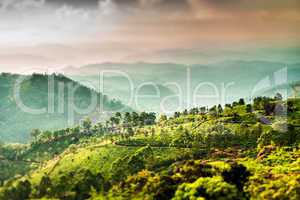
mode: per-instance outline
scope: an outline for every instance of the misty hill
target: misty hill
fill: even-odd
[[[181,80],[187,78],[185,76],[187,68],[189,68],[194,76],[199,76],[198,79],[205,80],[213,80],[220,78],[223,80],[231,80],[233,74],[244,77],[264,75],[268,75],[283,68],[287,67],[289,71],[299,73],[299,69],[300,63],[288,64],[280,62],[274,62],[259,60],[250,61],[236,60],[227,61],[210,64],[198,64],[188,65],[172,63],[147,63],[143,62],[131,63],[103,63],[87,65],[78,68],[74,67],[68,67],[62,70],[68,75],[94,76],[99,75],[102,71],[106,75],[115,76],[120,74],[109,73],[105,71],[119,71],[127,73],[132,79],[155,80],[159,81],[170,80],[175,80],[179,78]],[[294,74],[294,78],[299,74]],[[288,74],[292,76],[292,73]]]
[[[0,140],[7,142],[28,142],[30,131],[35,128],[48,130],[59,129],[78,124],[82,118],[89,116],[94,120],[100,121],[110,117],[110,112],[122,110],[132,110],[124,105],[119,101],[115,100],[109,100],[107,96],[103,95],[64,76],[60,75],[43,75],[35,74],[31,76],[12,75],[2,73],[0,77]]]
[[[125,77],[119,76],[108,76],[104,78],[102,83],[100,83],[99,76],[88,75],[86,76],[69,76],[73,79],[79,82],[84,85],[90,85],[98,91],[112,98],[120,99],[124,104],[128,105],[132,108],[139,111],[146,111],[163,112],[160,108],[160,104],[165,98],[176,95],[175,91],[171,88],[167,86],[163,85],[156,81],[143,81],[136,78],[141,76],[136,76],[129,80]],[[176,99],[170,99],[165,100],[164,106],[169,108],[171,110],[174,103],[176,104]],[[102,88],[100,90],[100,84]]]
[[[75,67],[68,67],[63,70],[66,74],[76,80],[91,83],[98,90],[100,85],[99,75],[104,72],[104,94],[115,97],[125,102],[129,98],[125,95],[130,93],[130,83],[133,83],[135,88],[146,82],[151,82],[169,89],[180,96],[185,104],[180,108],[189,107],[193,104],[196,105],[212,105],[220,102],[212,102],[212,98],[208,99],[203,98],[196,102],[190,103],[187,102],[187,97],[193,98],[193,93],[199,84],[205,83],[197,92],[198,95],[214,95],[214,89],[206,83],[213,84],[217,89],[220,96],[224,85],[230,85],[226,90],[226,96],[223,98],[228,102],[236,100],[241,96],[247,99],[251,95],[262,91],[256,91],[258,87],[262,87],[263,91],[273,89],[284,84],[288,87],[279,89],[287,90],[290,93],[289,83],[300,80],[300,63],[291,64],[287,64],[279,62],[261,61],[254,61],[232,60],[211,64],[196,64],[188,66],[187,65],[171,63],[146,63],[142,62],[127,64],[129,63],[105,63],[88,65],[77,68]],[[191,91],[186,91],[188,87]],[[176,101],[175,97],[172,102]]]

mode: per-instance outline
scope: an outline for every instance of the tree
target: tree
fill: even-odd
[[[30,133],[31,137],[33,137],[36,141],[37,139],[37,138],[41,133],[42,132],[38,129],[33,129]]]
[[[174,114],[174,118],[179,118],[180,116],[180,112],[175,112]]]
[[[270,114],[274,113],[275,106],[274,103],[268,102],[267,101],[264,105],[264,110],[266,115],[272,115]]]
[[[232,105],[230,104],[225,104],[225,108],[232,108]]]
[[[116,117],[115,118],[114,116],[110,118],[110,121],[113,127],[116,125],[119,125],[120,121],[120,119]]]
[[[116,112],[115,117],[115,121],[116,125],[119,125],[121,122],[122,118],[122,114],[120,112]]]
[[[85,131],[89,133],[92,126],[92,123],[90,118],[86,118],[83,122],[83,125],[82,123],[84,130]]]
[[[124,136],[128,137],[126,138],[134,136],[134,131],[132,127],[130,126],[128,126],[126,130],[127,134]]]
[[[239,105],[245,105],[245,102],[243,98],[240,98],[238,104]]]
[[[186,108],[183,112],[183,115],[188,115],[188,112]]]
[[[58,138],[59,137],[61,132],[59,131],[54,131],[52,135],[53,135],[54,138]]]
[[[241,119],[239,114],[236,112],[234,112],[233,115],[233,121],[236,122],[240,121],[240,119]]]
[[[296,102],[293,102],[295,101],[289,99],[287,102],[287,112],[289,113],[293,113],[299,110],[299,109],[296,104]]]
[[[204,107],[200,107],[200,112],[201,114],[205,114],[207,110],[206,107],[202,106]]]
[[[46,195],[47,194],[49,194],[49,190],[50,192],[52,186],[52,182],[49,176],[48,175],[44,175],[41,179],[40,183],[37,187],[37,193],[38,197],[42,197]]]
[[[192,199],[206,199],[211,200],[220,199],[227,200],[240,199],[239,196],[238,190],[235,185],[233,185],[224,181],[222,177],[218,176],[213,176],[215,177],[201,177],[194,182],[192,183],[184,183],[182,184],[178,187],[174,197],[173,200]]]
[[[223,109],[221,105],[219,103],[218,108],[218,114],[219,114],[223,113]]]
[[[222,176],[224,180],[225,181],[234,185],[238,188],[239,191],[243,191],[243,187],[248,180],[249,176],[251,175],[250,173],[245,166],[240,164],[234,163],[229,170],[226,170],[222,172]]]
[[[160,116],[159,122],[163,122],[167,120],[167,116],[163,114]]]
[[[246,112],[248,113],[252,113],[252,105],[251,104],[247,104],[246,107]]]
[[[149,113],[147,113],[145,123],[147,125],[151,125],[155,124],[156,118],[156,114],[153,112]]]
[[[130,113],[128,112],[126,112],[124,116],[124,123],[126,124],[130,124],[132,122],[132,118]]]
[[[98,123],[95,125],[95,129],[96,133],[101,134],[105,133],[104,132],[103,126],[102,123]]]
[[[17,184],[16,189],[16,195],[17,195],[19,199],[28,199],[30,195],[31,191],[31,183],[27,180],[23,181],[21,181]]]
[[[140,120],[138,113],[134,112],[131,114],[131,120],[134,126],[137,126],[139,123],[139,118]]]
[[[186,129],[182,129],[184,128],[180,126],[178,130],[176,132],[172,141],[170,145],[176,147],[189,147],[191,146],[193,141],[193,137],[191,133],[188,133],[190,132]]]
[[[273,98],[278,101],[284,100],[283,99],[283,98],[281,94],[280,93],[276,93],[275,97]]]
[[[121,119],[122,118],[122,114],[120,112],[116,112],[115,117],[116,115],[116,117]]]
[[[134,174],[143,169],[147,166],[146,165],[147,158],[152,157],[153,157],[153,153],[152,149],[149,145],[145,147],[143,147],[137,150],[134,154],[129,157],[128,162],[128,166],[129,172],[130,174]]]
[[[47,139],[45,140],[50,140],[51,139],[53,135],[51,131],[44,131],[42,134],[43,138]]]
[[[76,172],[76,176],[81,178],[74,184],[74,185],[72,189],[75,193],[76,191],[75,198],[76,199],[89,199],[90,197],[90,193],[91,187],[92,187],[98,191],[100,191],[102,188],[103,190],[104,180],[103,176],[99,173],[95,175],[91,173],[91,171],[87,169],[81,169]]]
[[[23,180],[25,181],[20,181],[14,186],[6,188],[0,192],[0,199],[14,200],[29,199],[31,192],[31,183],[27,180]]]
[[[256,110],[264,110],[265,105],[271,102],[272,100],[271,98],[267,97],[256,97],[255,99],[254,97],[253,109]]]
[[[235,107],[239,105],[239,103],[235,101],[232,103],[232,107]]]
[[[77,126],[75,127],[70,131],[74,134],[79,134],[80,132],[80,128],[81,127]]]
[[[194,115],[199,113],[199,109],[197,107],[195,108],[190,109],[189,114],[190,114]]]
[[[209,113],[212,115],[216,115],[217,113],[217,108],[218,107],[214,106],[209,109]]]

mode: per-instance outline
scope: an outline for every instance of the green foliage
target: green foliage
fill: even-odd
[[[7,188],[3,188],[5,189],[1,192],[0,190],[0,199],[18,200],[22,199],[23,200],[28,199],[31,193],[31,183],[27,180],[21,180],[14,186]]]
[[[202,199],[213,200],[217,199],[222,200],[231,200],[238,199],[239,196],[237,188],[233,185],[230,184],[226,182],[220,177],[216,176],[217,177],[208,177],[204,178],[202,177],[197,180],[193,183],[185,183],[179,186],[179,187],[176,192],[174,197],[173,200],[185,200]]]
[[[172,140],[170,144],[170,146],[181,147],[191,147],[192,144],[194,139],[192,134],[186,129],[183,129],[183,127],[179,127],[176,131]]]
[[[51,193],[52,182],[49,176],[45,175],[41,178],[41,180],[39,184],[36,189],[37,190],[36,195],[40,198],[45,196],[46,195]]]
[[[85,132],[89,133],[92,126],[92,122],[91,122],[90,118],[86,118],[83,122],[82,126],[83,126]]]
[[[133,154],[132,155],[117,159],[112,165],[112,170],[111,170],[113,173],[111,178],[115,181],[119,181],[122,180],[128,176],[136,173],[145,168],[146,168],[146,163],[149,158],[149,157],[153,157],[153,153],[151,148],[150,146],[146,146],[139,149]]]
[[[38,139],[37,138],[41,133],[42,132],[38,129],[33,129],[30,134],[34,139]]]
[[[253,199],[270,200],[296,200],[300,198],[300,178],[299,174],[297,175],[289,176],[291,175],[272,175],[270,178],[270,175],[266,174],[259,174],[252,177],[251,178],[249,183],[249,187],[247,187],[247,190],[250,194]]]
[[[273,124],[273,128],[267,131],[263,132],[258,140],[258,143],[260,147],[268,145],[287,146],[291,146],[295,144],[298,144],[300,140],[300,135],[298,131],[293,127],[294,126],[286,123],[278,122]]]
[[[250,173],[246,168],[246,167],[240,164],[238,164],[234,163],[231,167],[230,170],[226,170],[222,172],[222,176],[225,181],[229,183],[233,184],[237,187],[239,191],[243,191],[243,188],[246,182],[247,182],[250,175]]]

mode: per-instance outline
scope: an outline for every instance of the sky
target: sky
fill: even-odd
[[[232,59],[243,58],[263,60],[265,58],[278,61],[294,61],[300,48],[300,0],[165,0],[0,0],[0,71],[21,72],[39,68],[45,68],[49,69],[70,66],[79,66],[92,63],[107,62],[166,62],[197,63],[213,61],[220,59]],[[277,55],[281,55],[280,60]]]

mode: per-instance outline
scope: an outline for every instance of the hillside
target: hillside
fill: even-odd
[[[35,129],[52,130],[64,128],[78,124],[83,117],[89,116],[95,121],[99,121],[109,118],[98,111],[101,106],[101,111],[107,112],[121,110],[127,111],[131,110],[120,102],[115,100],[110,100],[105,96],[62,75],[51,75],[51,76],[36,74],[29,76],[16,75],[4,73],[0,75],[0,126],[0,141],[7,142],[16,142],[25,143],[29,141],[30,137],[30,130]],[[96,104],[91,109],[87,109],[92,102],[93,98]]]
[[[143,81],[135,79],[131,79],[132,83],[125,77],[119,76],[105,77],[102,84],[100,82],[98,76],[94,76],[69,76],[73,79],[84,85],[84,84],[88,83],[92,85],[97,89],[99,89],[99,85],[103,86],[102,92],[110,97],[122,100],[122,103],[128,105],[135,110],[141,111],[156,112],[162,112],[160,103],[165,99],[169,99],[164,102],[164,107],[172,110],[177,108],[178,99],[174,98],[167,98],[169,97],[173,97],[177,95],[177,89],[166,86],[155,81]]]
[[[300,159],[299,145],[300,141],[299,129],[300,99],[289,99],[285,102],[277,96],[273,98],[257,97],[252,105],[247,104],[242,100],[228,104],[223,108],[219,106],[212,107],[208,110],[204,107],[198,107],[180,112],[175,112],[171,118],[162,114],[158,120],[153,113],[117,113],[106,123],[91,124],[90,120],[86,119],[81,126],[62,130],[58,132],[43,132],[38,134],[34,142],[29,146],[9,147],[15,149],[8,151],[8,146],[0,148],[2,157],[6,159],[15,152],[19,152],[14,161],[27,161],[32,163],[30,171],[20,173],[25,176],[8,176],[0,191],[0,198],[5,199],[92,199],[96,200],[101,199],[194,199],[198,198],[211,200],[220,199],[288,199],[295,200],[299,199],[300,171],[299,165]],[[14,162],[10,159],[12,166]]]

